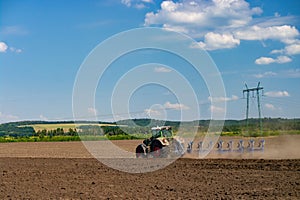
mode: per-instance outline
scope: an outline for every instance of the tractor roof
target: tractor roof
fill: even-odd
[[[172,129],[171,126],[158,126],[156,127],[152,127],[151,130],[168,130]]]

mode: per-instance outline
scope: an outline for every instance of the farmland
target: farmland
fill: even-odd
[[[197,159],[197,153],[187,155],[162,169],[151,173],[131,174],[123,172],[110,168],[98,161],[86,150],[81,142],[74,142],[4,143],[0,143],[0,158],[1,186],[0,199],[7,199],[125,199],[232,199],[236,198],[249,199],[300,199],[300,181],[300,162],[299,145],[300,137],[297,135],[266,138],[266,152],[252,155],[248,154],[230,155],[210,154],[206,159]],[[142,141],[139,140],[121,140],[112,142],[124,150],[133,151],[136,145]],[[130,158],[121,161],[132,163]],[[94,144],[101,145],[101,141],[98,141]]]
[[[137,165],[137,163],[149,163],[154,158],[142,159],[134,159],[135,148],[145,137],[149,137],[150,125],[145,124],[145,120],[141,120],[139,125],[145,125],[141,128],[125,122],[119,124],[91,123],[79,123],[59,122],[21,122],[2,124],[0,142],[0,168],[1,176],[0,199],[156,199],[276,199],[300,199],[300,189],[300,147],[299,120],[275,120],[266,125],[263,135],[248,135],[243,132],[243,123],[235,121],[225,123],[220,139],[225,142],[234,141],[234,146],[236,150],[238,141],[243,140],[247,143],[250,139],[255,140],[257,145],[260,140],[264,139],[266,143],[264,151],[244,152],[219,152],[215,145],[211,152],[203,159],[199,155],[197,145],[205,135],[207,121],[202,121],[198,128],[198,132],[194,140],[195,145],[191,152],[167,166],[151,173],[142,173],[132,174],[116,170],[98,161],[103,153],[112,155],[109,162],[117,162],[135,169],[144,170],[150,165]],[[113,146],[132,153],[133,157],[127,158],[118,158]],[[185,145],[191,140],[189,131],[190,123],[186,122],[184,127],[187,132]],[[175,122],[168,122],[176,131],[178,126]],[[106,139],[110,139],[112,143],[107,143]],[[86,148],[94,150],[89,152]],[[251,127],[255,129],[255,124]]]

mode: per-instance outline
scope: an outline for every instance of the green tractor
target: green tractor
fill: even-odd
[[[158,127],[159,126],[151,128],[152,135],[149,139],[145,139],[142,144],[138,145],[136,148],[136,157],[139,158],[145,158],[149,157],[158,158],[165,158],[170,156],[173,157],[178,157],[182,156],[185,152],[184,145],[184,141],[180,137],[176,136],[173,135],[172,128],[169,126],[164,126]]]

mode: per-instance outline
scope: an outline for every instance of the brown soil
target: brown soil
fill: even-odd
[[[1,158],[0,167],[1,178],[0,189],[0,199],[300,199],[300,160],[231,160],[209,159],[202,160],[190,159],[179,159],[174,163],[163,169],[151,173],[141,174],[131,174],[117,171],[107,167],[94,159],[88,158],[82,159],[76,158]]]
[[[133,174],[122,172],[109,168],[92,157],[80,142],[36,143],[18,143],[0,144],[0,199],[300,199],[300,163],[299,146],[293,146],[300,141],[298,135],[286,138],[275,137],[267,139],[265,152],[257,155],[242,154],[225,156],[231,159],[224,159],[224,154],[209,155],[207,159],[193,159],[183,158],[176,161],[163,169],[149,173]],[[114,143],[124,149],[131,151],[141,141],[115,141]],[[185,156],[197,158],[195,153]],[[252,159],[258,157],[264,159]]]

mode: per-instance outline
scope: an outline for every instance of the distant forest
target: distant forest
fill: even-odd
[[[210,123],[210,120],[200,120],[187,122],[171,121],[166,121],[150,119],[134,119],[130,120],[122,120],[114,123],[108,122],[82,121],[23,121],[0,124],[0,137],[12,137],[16,138],[21,137],[29,137],[36,136],[34,137],[57,136],[77,136],[80,130],[80,135],[106,135],[110,136],[119,135],[138,134],[150,134],[151,130],[150,128],[154,126],[172,126],[175,133],[178,130],[179,126],[187,131],[191,127],[198,126],[198,132],[206,132]],[[300,119],[267,118],[262,119],[264,135],[278,135],[279,133],[286,132],[289,134],[300,134]],[[246,120],[225,120],[222,135],[244,135],[249,132],[252,136],[256,136],[259,131],[259,119],[249,119],[249,124],[246,128]],[[58,124],[57,128],[50,130],[43,130],[35,131],[31,125],[35,125],[37,124]],[[75,128],[71,128],[67,131],[59,127],[60,124],[71,124],[69,123],[82,124],[89,124]],[[98,124],[105,124],[116,125],[114,126],[98,126]]]

